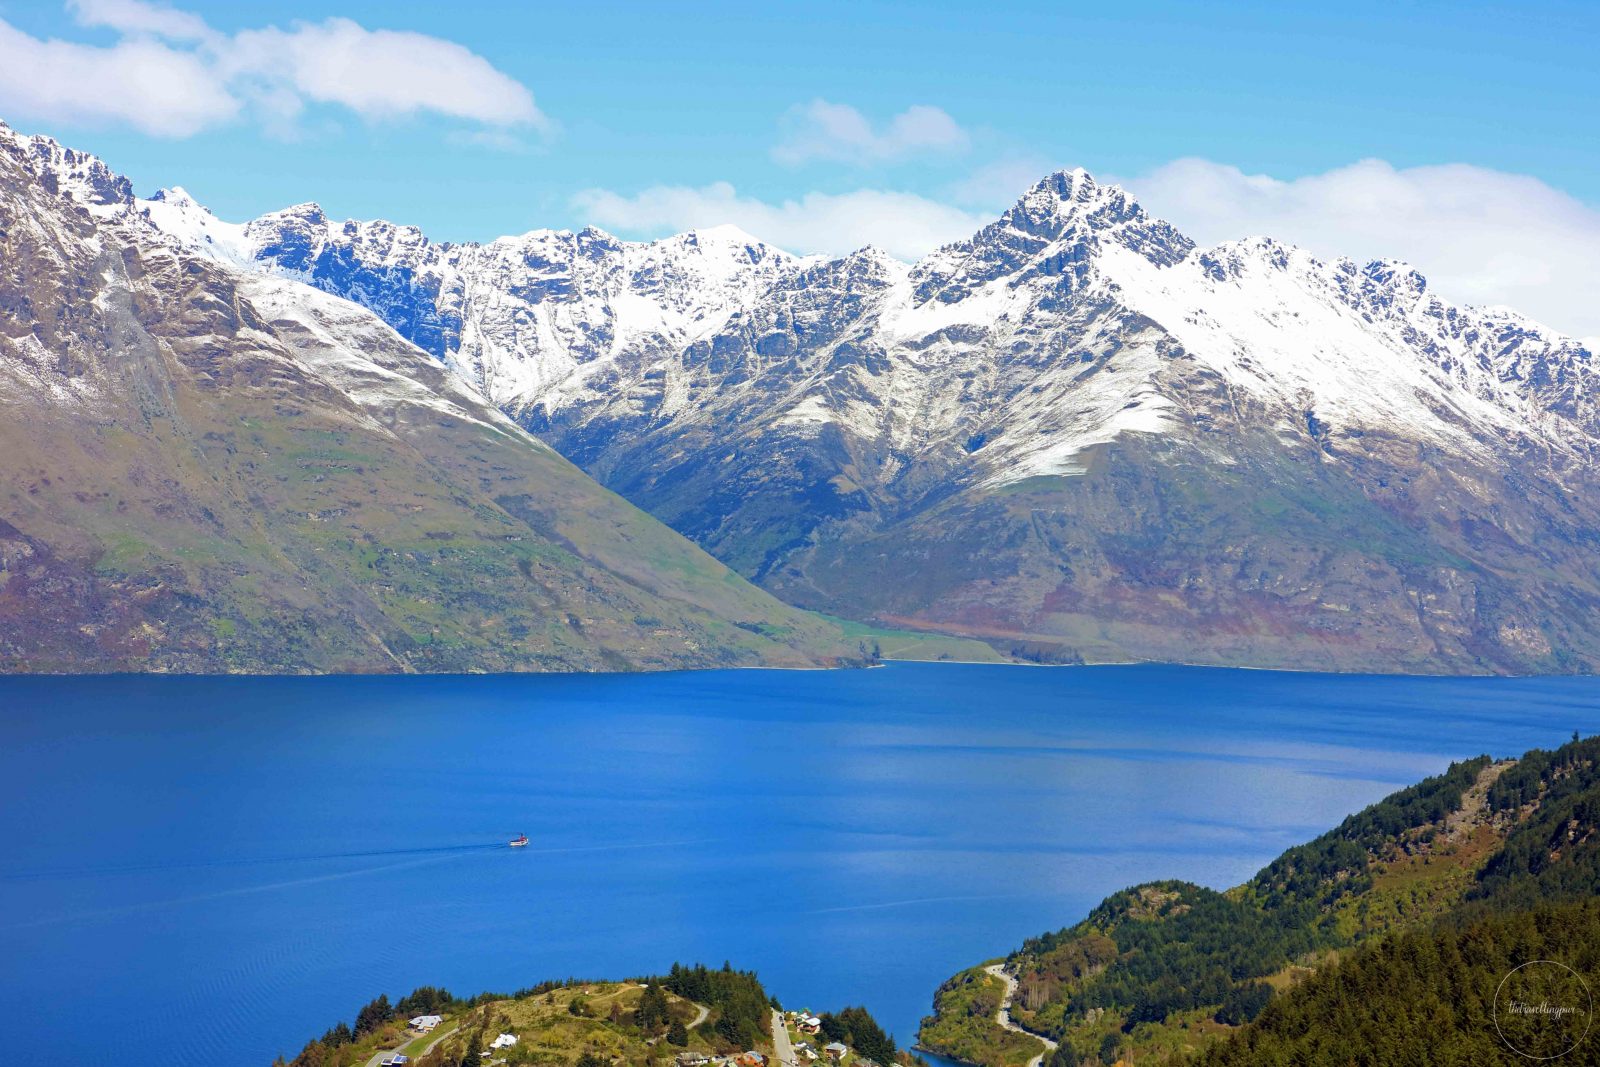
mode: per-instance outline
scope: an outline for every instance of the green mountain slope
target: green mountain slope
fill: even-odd
[[[1576,740],[1553,752],[1533,751],[1514,761],[1469,760],[1356,814],[1322,837],[1284,853],[1249,882],[1224,893],[1181,882],[1154,882],[1114,894],[1077,925],[1030,940],[1004,960],[1017,985],[1009,1016],[1016,1025],[1061,1043],[1055,1063],[1183,1063],[1204,1052],[1208,1063],[1376,1064],[1493,1062],[1469,1057],[1495,1043],[1475,1008],[1511,967],[1545,953],[1581,971],[1600,953],[1600,915],[1588,904],[1600,891],[1600,739]],[[921,1045],[991,1067],[1012,1067],[1043,1051],[1040,1041],[1001,1028],[991,1008],[973,1010],[975,969],[945,983],[921,1032]],[[1460,1039],[1448,1056],[1416,1059],[1389,1038],[1397,1019]],[[1351,995],[1386,980],[1417,995],[1396,1006],[1366,1012]],[[1485,950],[1466,965],[1451,955],[1481,940]],[[1429,1019],[1427,1004],[1466,1005]]]
[[[0,671],[340,671],[617,670],[735,665],[816,666],[860,659],[861,650],[832,624],[783,605],[595,482],[509,421],[366,310],[292,282],[247,275],[209,258],[175,251],[124,205],[125,183],[96,160],[0,129],[0,495]]]

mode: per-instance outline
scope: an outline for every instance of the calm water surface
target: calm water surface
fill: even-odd
[[[1393,679],[1154,667],[1054,669],[899,664],[870,672],[724,672],[642,676],[260,679],[0,679],[0,998],[18,1063],[265,1066],[374,996],[439,983],[459,993],[527,986],[550,976],[628,976],[695,959],[755,969],[789,1006],[867,1005],[907,1044],[937,984],[960,967],[1003,952],[1026,936],[1072,922],[1110,890],[1145,879],[1177,876],[1219,887],[1241,882],[1272,856],[1399,786],[1481,751],[1507,755],[1600,729],[1600,679]],[[501,843],[522,830],[533,845],[513,852]]]

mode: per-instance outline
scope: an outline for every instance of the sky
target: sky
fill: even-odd
[[[266,3],[120,0],[0,0],[0,119],[100,155],[145,193],[179,184],[227,220],[312,199],[335,215],[417,224],[436,240],[484,239],[541,227],[599,226],[636,239],[729,222],[790,251],[842,253],[871,242],[906,260],[970,234],[1052,169],[1078,166],[1128,187],[1147,207],[1204,243],[1264,233],[1331,255],[1409,260],[1451,299],[1513,306],[1572,335],[1600,337],[1600,2],[1577,2],[1107,3],[830,0],[746,2],[453,3],[347,0]]]

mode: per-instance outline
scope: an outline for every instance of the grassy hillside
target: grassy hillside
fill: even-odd
[[[487,993],[463,1000],[440,988],[424,987],[394,1002],[383,995],[359,1009],[352,1023],[339,1022],[288,1061],[280,1057],[276,1067],[353,1067],[398,1051],[422,1067],[474,1067],[494,1063],[548,1067],[667,1067],[685,1054],[723,1058],[757,1050],[770,1060],[774,1051],[773,1012],[777,1005],[753,972],[674,964],[668,974],[623,981],[550,981],[510,994]],[[822,1014],[823,1035],[811,1037],[791,1032],[790,1037],[815,1044],[838,1040],[850,1048],[842,1067],[868,1063],[907,1067],[917,1062],[899,1050],[863,1007]],[[408,1021],[419,1015],[440,1015],[443,1020],[426,1035],[409,1028]],[[481,1056],[502,1033],[516,1037],[515,1043]]]
[[[1486,1048],[1470,1010],[1429,1020],[1423,1005],[1433,999],[1471,1001],[1491,971],[1488,996],[1513,959],[1530,959],[1535,949],[1583,962],[1600,947],[1594,910],[1562,908],[1600,894],[1600,739],[1576,740],[1554,752],[1533,751],[1514,761],[1470,760],[1375,804],[1314,841],[1287,851],[1247,883],[1224,893],[1181,882],[1154,882],[1114,894],[1075,926],[1031,939],[1005,960],[1019,984],[1012,1020],[1065,1046],[1053,1063],[1182,1063],[1203,1052],[1218,1064],[1470,1063],[1471,1058],[1409,1059],[1386,1036],[1390,1024],[1352,1028],[1339,1012],[1350,1012],[1350,990],[1388,980],[1422,998],[1389,1013],[1419,1026],[1468,1033],[1461,1050]],[[974,1013],[956,978],[942,987],[919,1039],[923,1046],[991,1067],[1017,1067],[1016,1034],[1000,1028],[993,1011]],[[1465,937],[1500,946],[1467,968],[1443,962]],[[1349,1058],[1362,1047],[1388,1054]],[[1572,940],[1557,945],[1556,928]]]

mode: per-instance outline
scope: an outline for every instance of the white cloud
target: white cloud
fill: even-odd
[[[156,136],[185,137],[248,114],[281,133],[310,105],[336,105],[369,120],[387,120],[429,112],[497,129],[523,127],[544,131],[550,126],[528,89],[471,51],[455,43],[417,33],[367,29],[344,17],[222,35],[194,14],[140,0],[71,0],[70,6],[80,25],[113,30],[119,40],[107,46],[34,38],[0,19],[0,111],[47,121],[124,123]]]
[[[417,33],[365,29],[349,19],[331,18],[319,24],[297,23],[288,32],[274,27],[238,33],[220,52],[219,70],[231,81],[239,77],[263,79],[268,86],[286,88],[307,101],[342,105],[367,118],[387,119],[429,111],[497,126],[546,125],[529,90],[462,45]]]
[[[773,159],[790,166],[818,159],[855,164],[868,164],[890,162],[918,154],[963,152],[969,145],[969,135],[941,108],[917,104],[894,116],[882,130],[875,130],[869,120],[855,108],[818,99],[790,109],[782,121],[785,136],[772,151]]]
[[[1600,273],[1600,211],[1532,177],[1461,164],[1400,168],[1372,159],[1286,182],[1202,159],[1182,159],[1123,183],[1152,213],[1164,217],[1203,244],[1252,235],[1268,235],[1328,255],[1345,255],[1361,260],[1388,258],[1405,260],[1419,269],[1444,298],[1467,303],[1509,305],[1557,329],[1578,334],[1600,334],[1600,301],[1595,292]]]
[[[600,189],[586,190],[574,199],[575,208],[592,223],[632,235],[649,236],[731,223],[777,246],[798,253],[843,254],[872,243],[899,259],[914,259],[943,244],[968,237],[990,219],[910,193],[865,189],[839,194],[812,193],[775,203],[738,195],[731,183],[719,182],[704,187],[656,186],[631,197]]]
[[[221,85],[206,62],[195,54],[174,49],[148,38],[128,39],[106,48],[61,41],[39,41],[0,20],[0,106],[8,113],[18,113],[58,122],[121,122],[154,136],[183,137],[234,118],[241,103]]]
[[[123,34],[148,34],[177,41],[198,41],[213,37],[213,32],[199,16],[177,10],[165,5],[148,3],[141,0],[68,0],[68,6],[79,23],[85,26],[111,28]]]

